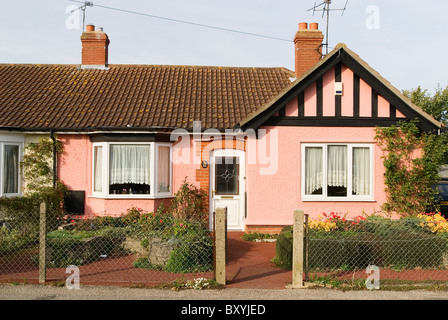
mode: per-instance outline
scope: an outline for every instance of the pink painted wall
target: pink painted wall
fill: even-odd
[[[69,190],[86,190],[85,209],[85,216],[98,215],[107,215],[118,216],[127,212],[128,208],[137,207],[152,212],[156,210],[161,203],[169,204],[170,199],[141,199],[136,198],[132,199],[105,199],[92,196],[92,145],[88,135],[59,135],[58,138],[63,144],[64,152],[60,157],[58,163],[58,175],[60,180],[67,186]],[[194,177],[196,166],[189,164],[180,163],[173,166],[173,189],[175,193],[182,184],[184,177],[187,177],[187,181],[194,183]],[[188,138],[188,144],[192,149],[192,143]],[[186,147],[188,153],[191,153],[189,147]],[[174,145],[173,151],[176,149]]]
[[[316,86],[314,83],[304,90],[304,115],[307,116],[315,116],[317,115],[316,108],[317,101],[316,94]]]
[[[390,103],[385,99],[381,96],[379,94],[378,99],[378,117],[390,117]]]
[[[370,86],[365,82],[361,79],[360,80],[360,106],[359,113],[360,117],[371,117],[372,115],[372,90]]]
[[[298,116],[298,98],[295,98],[285,106],[285,116]]]
[[[292,223],[293,209],[302,209],[312,217],[316,217],[323,212],[338,212],[354,216],[359,215],[364,211],[369,214],[379,211],[381,204],[387,199],[384,192],[383,177],[384,169],[381,157],[381,150],[374,145],[374,201],[366,202],[341,202],[337,201],[327,202],[313,202],[301,200],[301,143],[374,143],[374,128],[288,127],[270,127],[269,129],[278,131],[278,172],[272,175],[260,175],[259,166],[255,164],[247,164],[247,184],[246,188],[248,199],[247,207],[248,213],[245,225],[284,225]]]
[[[200,156],[200,152],[194,148],[194,144],[193,140],[188,136],[184,136],[181,141],[179,138],[176,143],[175,142],[172,149],[173,151],[173,187],[174,193],[180,188],[183,182],[186,177],[187,182],[193,184],[197,187],[200,188],[200,183],[195,180],[196,170],[200,168]],[[195,159],[195,156],[198,156],[199,158]]]

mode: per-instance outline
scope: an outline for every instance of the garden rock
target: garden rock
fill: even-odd
[[[148,254],[148,250],[141,245],[141,240],[131,237],[126,237],[126,238],[122,244],[122,247],[126,250],[130,251],[133,254],[137,255],[138,257],[142,257],[147,255]]]
[[[177,246],[177,244],[173,243],[166,242],[162,242],[162,240],[158,238],[150,239],[149,246],[149,263],[153,265],[164,267],[167,265],[170,256],[173,251]]]

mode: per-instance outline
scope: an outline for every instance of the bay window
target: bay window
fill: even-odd
[[[102,142],[93,144],[93,171],[92,175],[93,179],[93,195],[103,197],[154,197],[171,196],[171,182],[172,178],[171,157],[171,144],[153,142],[149,143],[129,142],[125,143],[121,142]]]
[[[364,201],[373,200],[373,163],[372,159],[373,153],[372,144],[302,144],[302,200],[307,201]]]

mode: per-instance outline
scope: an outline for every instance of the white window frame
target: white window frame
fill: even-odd
[[[23,194],[22,189],[23,184],[22,179],[22,174],[20,168],[20,164],[23,160],[24,140],[24,136],[0,135],[0,163],[1,167],[0,174],[0,196],[12,197],[16,196],[20,196]],[[4,182],[3,180],[5,176],[4,155],[5,145],[19,146],[19,153],[18,184],[18,193],[4,193]]]
[[[302,201],[316,201],[351,202],[374,201],[374,157],[373,155],[374,151],[373,144],[363,143],[301,143],[301,195]],[[327,196],[327,158],[328,146],[347,146],[347,197],[332,197]],[[322,147],[323,167],[323,180],[322,195],[309,195],[305,194],[305,151],[307,147]],[[369,148],[370,152],[370,195],[352,195],[353,162],[353,148]]]
[[[159,147],[168,147],[170,148],[169,153],[169,161],[171,165],[169,167],[169,174],[170,188],[169,186],[170,191],[168,192],[159,192],[158,189],[159,185],[158,176],[158,171],[157,173],[154,169],[154,176],[156,184],[154,185],[155,187],[155,191],[159,197],[168,197],[172,195],[172,190],[173,186],[172,181],[173,181],[172,176],[172,166],[173,162],[172,155],[172,147],[171,143],[155,143],[155,150],[156,148],[155,157],[155,167],[158,168],[159,166],[158,159],[159,161]]]
[[[172,168],[172,146],[170,143],[148,142],[94,142],[92,145],[92,174],[91,183],[92,197],[111,199],[151,199],[172,197],[173,193]],[[110,145],[146,145],[150,146],[150,194],[109,194],[109,176],[110,154]],[[156,169],[158,166],[158,146],[165,146],[170,147],[170,192],[160,193],[158,192],[157,181],[158,177]],[[101,183],[102,187],[102,192],[95,192],[94,188],[95,184],[95,165],[94,167],[95,159],[95,147],[100,147],[102,147],[102,179]]]

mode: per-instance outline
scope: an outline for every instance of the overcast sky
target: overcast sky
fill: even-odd
[[[94,6],[87,9],[86,22],[104,28],[110,39],[109,64],[153,64],[264,67],[284,67],[294,70],[294,46],[292,40],[300,22],[318,22],[321,30],[325,32],[326,21],[321,12],[312,13],[309,9],[324,0],[125,0],[92,0]],[[349,0],[344,16],[340,11],[331,11],[328,40],[330,49],[339,43],[343,42],[399,89],[411,89],[419,86],[432,92],[439,85],[443,87],[448,86],[448,43],[447,39],[448,23],[448,0]],[[80,4],[66,0],[14,1],[2,2],[0,17],[0,63],[79,64],[81,59],[81,45],[80,38],[82,26],[75,16],[66,13],[68,6],[80,6]],[[289,40],[285,41],[217,30],[97,7],[95,4],[158,16]],[[343,8],[347,0],[332,0],[332,9]]]

